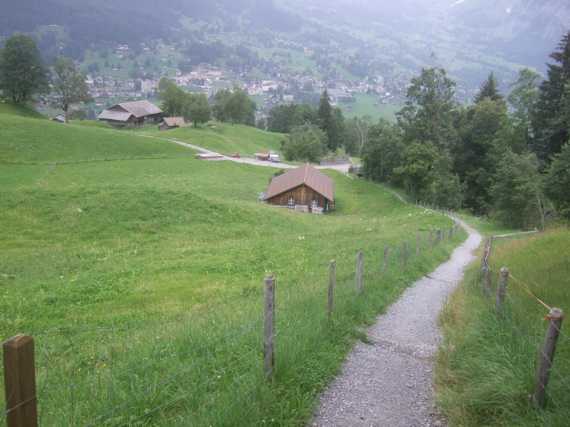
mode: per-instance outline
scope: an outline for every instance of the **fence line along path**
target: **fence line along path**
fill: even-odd
[[[454,251],[452,257],[427,276],[421,279],[405,291],[401,298],[389,308],[387,313],[378,318],[376,324],[368,330],[368,343],[358,343],[345,362],[341,373],[323,394],[312,422],[312,426],[364,426],[419,427],[443,425],[435,410],[432,385],[434,357],[441,340],[441,335],[437,325],[437,319],[446,299],[462,279],[465,269],[475,258],[473,254],[483,239],[475,230],[462,223],[469,234],[467,241]]]

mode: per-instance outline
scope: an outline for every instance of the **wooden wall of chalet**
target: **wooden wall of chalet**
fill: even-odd
[[[313,200],[316,200],[319,208],[326,208],[330,210],[334,209],[334,202],[330,202],[323,196],[305,185],[300,186],[267,200],[268,203],[281,206],[288,206],[289,200],[293,198],[295,205],[304,205],[311,206]]]

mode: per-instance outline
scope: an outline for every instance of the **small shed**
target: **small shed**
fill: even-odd
[[[287,207],[299,211],[308,211],[316,213],[328,212],[335,209],[334,187],[334,183],[332,179],[310,165],[307,164],[299,168],[294,169],[273,178],[265,194],[265,201],[270,204]]]
[[[165,117],[159,127],[160,130],[167,130],[174,129],[187,126],[184,117]]]

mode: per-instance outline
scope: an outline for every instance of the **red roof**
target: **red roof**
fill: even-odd
[[[267,191],[265,199],[270,199],[304,184],[323,196],[330,201],[334,201],[334,183],[332,179],[310,165],[307,164],[299,168],[294,169],[274,178],[271,182]]]

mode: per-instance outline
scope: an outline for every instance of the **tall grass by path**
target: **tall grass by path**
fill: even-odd
[[[550,383],[547,390],[549,402],[546,411],[535,410],[529,403],[529,396],[534,390],[538,352],[543,343],[547,325],[545,318],[549,311],[529,294],[520,282],[524,283],[532,293],[549,305],[562,308],[567,315],[570,311],[570,231],[565,227],[534,236],[495,242],[491,259],[495,288],[501,266],[507,266],[514,277],[509,283],[504,318],[497,317],[494,307],[494,299],[490,300],[483,296],[479,280],[479,265],[474,266],[467,275],[464,284],[453,297],[442,318],[445,334],[445,346],[440,353],[437,378],[439,399],[453,425],[464,426],[499,425],[504,426],[566,426],[570,417],[570,327],[564,325],[557,349]]]

